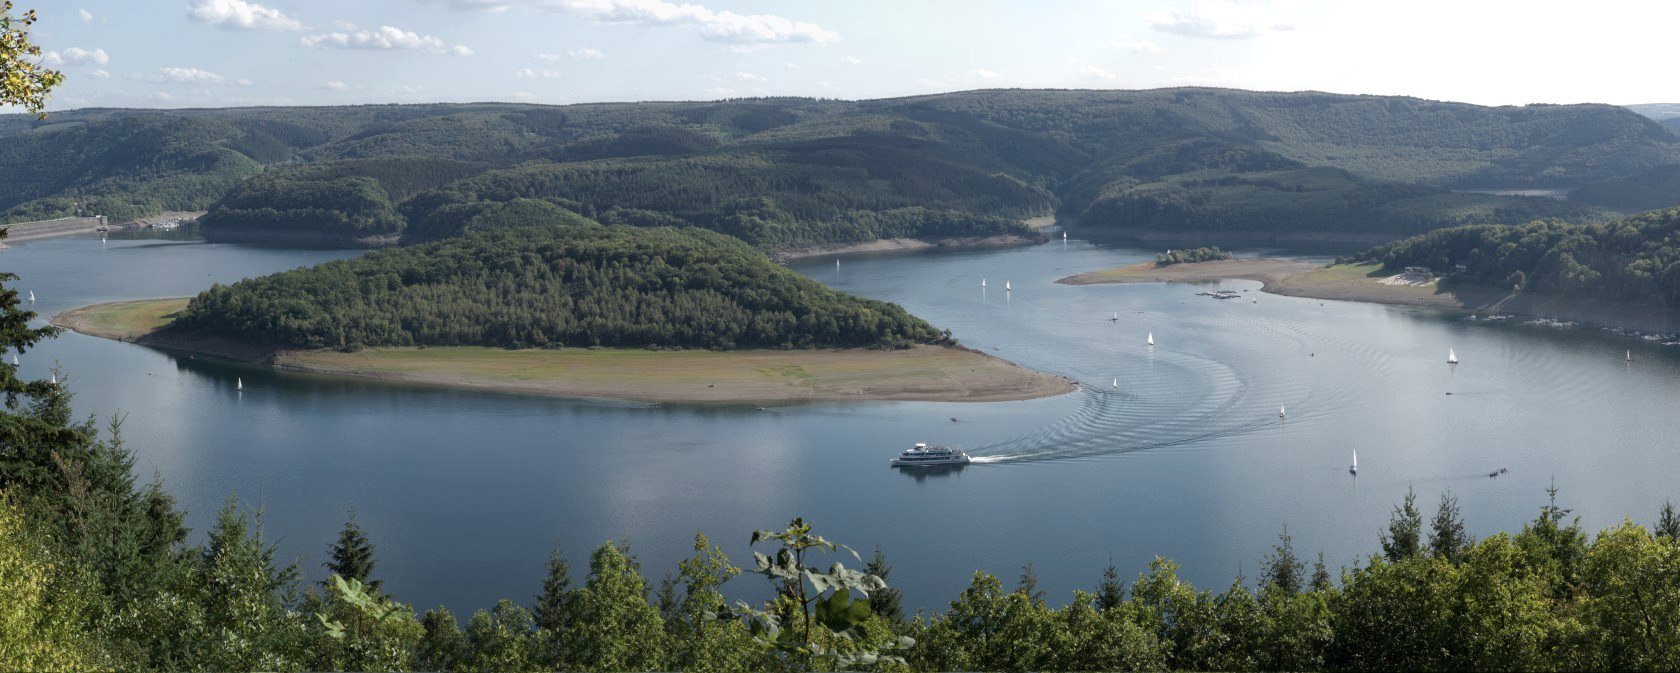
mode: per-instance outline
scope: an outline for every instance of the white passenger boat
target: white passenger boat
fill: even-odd
[[[965,452],[942,446],[930,446],[924,443],[917,443],[915,446],[902,452],[899,456],[890,461],[890,465],[896,467],[907,467],[961,465],[971,462],[970,456]]]

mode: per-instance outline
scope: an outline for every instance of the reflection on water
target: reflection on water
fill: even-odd
[[[1588,527],[1652,518],[1664,499],[1679,498],[1680,455],[1668,449],[1680,426],[1670,407],[1680,392],[1675,350],[1601,334],[1469,321],[1451,313],[1269,296],[1256,303],[1257,283],[1066,286],[1052,282],[1065,275],[1149,259],[1156,251],[1057,243],[1022,249],[846,258],[837,273],[832,258],[794,268],[849,292],[898,302],[980,351],[1081,381],[1082,390],[1053,398],[1007,403],[813,403],[776,406],[645,404],[526,397],[294,374],[203,359],[178,358],[132,345],[69,334],[25,355],[24,375],[43,376],[56,359],[70,376],[80,414],[120,414],[142,478],[157,470],[201,533],[230,493],[266,506],[265,534],[318,580],[323,553],[351,508],[380,551],[378,574],[396,596],[423,609],[442,603],[458,614],[536,593],[549,550],[558,543],[575,565],[605,539],[631,540],[648,574],[656,576],[690,554],[694,532],[703,530],[741,562],[748,533],[802,515],[829,539],[886,552],[908,607],[941,607],[963,590],[974,568],[1009,577],[1031,560],[1046,591],[1058,600],[1094,585],[1111,557],[1124,573],[1141,572],[1155,555],[1172,556],[1198,586],[1220,587],[1264,557],[1285,522],[1304,554],[1322,549],[1331,565],[1350,564],[1372,552],[1391,507],[1412,487],[1426,503],[1448,489],[1458,498],[1473,534],[1516,529],[1536,514],[1552,478]],[[30,242],[0,253],[0,267],[21,274],[44,314],[102,300],[191,295],[210,285],[356,253],[93,237]],[[969,450],[976,463],[950,470],[893,470],[887,463],[901,448],[920,440]],[[1220,287],[1245,291],[1244,300],[1219,301],[1194,293]],[[763,586],[737,581],[727,591],[749,598]],[[1361,465],[1357,479],[1346,473],[1354,449]],[[1462,359],[1456,368],[1442,362],[1449,347]]]

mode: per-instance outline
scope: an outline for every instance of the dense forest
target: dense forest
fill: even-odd
[[[592,347],[737,348],[887,347],[948,342],[947,336],[895,305],[846,295],[777,265],[759,251],[727,236],[696,228],[602,226],[543,201],[514,200],[474,218],[475,231],[433,243],[374,253],[209,289],[193,299],[171,328],[227,336],[249,342],[291,347],[353,349],[372,346],[484,345],[514,348]],[[529,227],[532,219],[550,224]]]
[[[729,233],[762,248],[902,236],[1033,235],[1015,221],[1052,212],[1091,228],[1337,231],[1401,235],[1461,224],[1525,222],[1536,218],[1607,219],[1606,210],[1632,212],[1666,198],[1667,184],[1645,173],[1680,162],[1680,136],[1627,109],[1601,105],[1486,107],[1406,98],[1185,88],[1144,91],[993,90],[867,101],[792,99],[548,106],[497,104],[261,108],[161,111],[94,109],[60,112],[45,121],[19,115],[0,119],[0,219],[15,221],[94,211],[120,218],[163,209],[211,209],[203,230],[210,237],[310,238],[367,244],[434,240],[460,232],[469,213],[517,198],[543,199],[613,224],[687,224]],[[1588,190],[1592,198],[1570,202],[1463,192],[1483,188],[1573,188],[1625,181],[1635,187]]]
[[[1376,260],[1389,269],[1418,265],[1447,270],[1463,264],[1466,272],[1451,279],[1455,282],[1471,282],[1592,299],[1656,307],[1680,308],[1680,208],[1646,213],[1611,222],[1582,225],[1547,219],[1516,226],[1484,225],[1445,229],[1372,248],[1358,258]]]
[[[363,531],[352,518],[327,546],[328,580],[305,587],[298,564],[281,565],[250,505],[230,498],[200,544],[188,546],[183,513],[159,481],[141,485],[119,433],[71,421],[70,390],[63,382],[18,379],[15,367],[0,365],[0,670],[499,670],[719,671],[896,670],[1674,670],[1680,660],[1680,516],[1665,506],[1651,530],[1629,521],[1589,536],[1553,491],[1519,532],[1471,540],[1455,498],[1445,492],[1428,520],[1410,495],[1395,509],[1378,551],[1349,569],[1310,563],[1285,531],[1252,578],[1239,576],[1219,591],[1197,588],[1179,578],[1175,562],[1160,558],[1128,583],[1113,566],[1093,575],[1091,589],[1052,601],[1038,591],[1030,563],[1011,589],[997,576],[976,571],[969,587],[938,610],[906,615],[881,549],[866,564],[804,521],[743,535],[756,553],[744,569],[703,534],[694,539],[694,554],[658,582],[650,582],[629,547],[606,540],[576,572],[560,550],[532,565],[544,575],[530,599],[499,601],[462,621],[443,606],[420,612],[396,598],[405,588],[380,582],[375,531]],[[53,329],[31,327],[14,288],[0,284],[0,349],[26,352]],[[746,582],[769,582],[771,599],[757,605],[727,599]]]
[[[1213,245],[1213,247],[1200,247],[1192,249],[1172,249],[1156,255],[1156,266],[1161,267],[1184,263],[1191,263],[1229,259],[1233,256],[1229,253]]]

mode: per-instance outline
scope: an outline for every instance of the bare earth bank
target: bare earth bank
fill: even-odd
[[[53,323],[87,334],[138,343],[168,351],[269,365],[282,370],[371,378],[441,386],[572,397],[608,398],[655,402],[778,402],[828,400],[984,401],[1022,400],[1064,394],[1078,387],[1068,378],[1030,370],[967,348],[923,346],[899,350],[846,349],[840,350],[659,351],[636,349],[536,349],[514,350],[475,347],[375,348],[349,353],[327,350],[286,350],[186,332],[166,326],[174,313],[186,304],[185,298],[101,304],[66,311],[53,317]]]
[[[1238,278],[1262,281],[1264,292],[1289,296],[1466,310],[1474,312],[1530,315],[1643,330],[1680,331],[1680,314],[1650,307],[1615,304],[1527,292],[1514,293],[1490,287],[1469,285],[1441,285],[1438,279],[1414,283],[1397,282],[1392,274],[1381,272],[1377,263],[1326,266],[1297,260],[1269,258],[1245,258],[1157,267],[1151,262],[1075,275],[1056,281],[1065,284],[1164,282],[1203,282]]]

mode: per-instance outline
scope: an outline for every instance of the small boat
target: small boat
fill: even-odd
[[[1116,311],[1111,319],[1111,322],[1117,322],[1119,319],[1118,314]]]
[[[894,467],[909,467],[959,465],[971,463],[971,457],[964,451],[958,451],[942,446],[933,446],[923,443],[917,443],[911,448],[904,451],[897,457],[890,461],[890,465]]]
[[[1632,362],[1631,351],[1632,350],[1628,350],[1626,354],[1626,361],[1628,362]]]
[[[32,290],[29,293],[28,298],[28,302],[32,302],[36,301],[36,298]]]
[[[1458,359],[1454,350],[1449,347],[1449,354],[1447,360],[1448,364],[1455,364],[1459,363],[1459,359]]]
[[[1350,475],[1351,474],[1357,475],[1358,470],[1357,459],[1357,451],[1355,448],[1353,451],[1353,461],[1349,468]]]
[[[236,377],[236,391],[242,391],[243,389],[242,378]]]
[[[1065,243],[1068,239],[1068,235],[1066,231],[1062,232],[1062,238]]]
[[[57,385],[56,373],[51,374],[49,383],[53,385]]]
[[[988,287],[987,286],[987,282],[985,278],[983,278],[981,284],[982,288]]]
[[[1114,390],[1118,390],[1118,380],[1116,377],[1113,382],[1112,386]]]
[[[1006,281],[1006,291],[1012,291],[1012,287],[1010,281]]]
[[[1286,417],[1286,412],[1284,406],[1280,406],[1280,411],[1278,415],[1281,419]]]
[[[1146,344],[1151,347],[1155,345],[1153,338],[1152,332],[1150,332],[1147,337]]]

